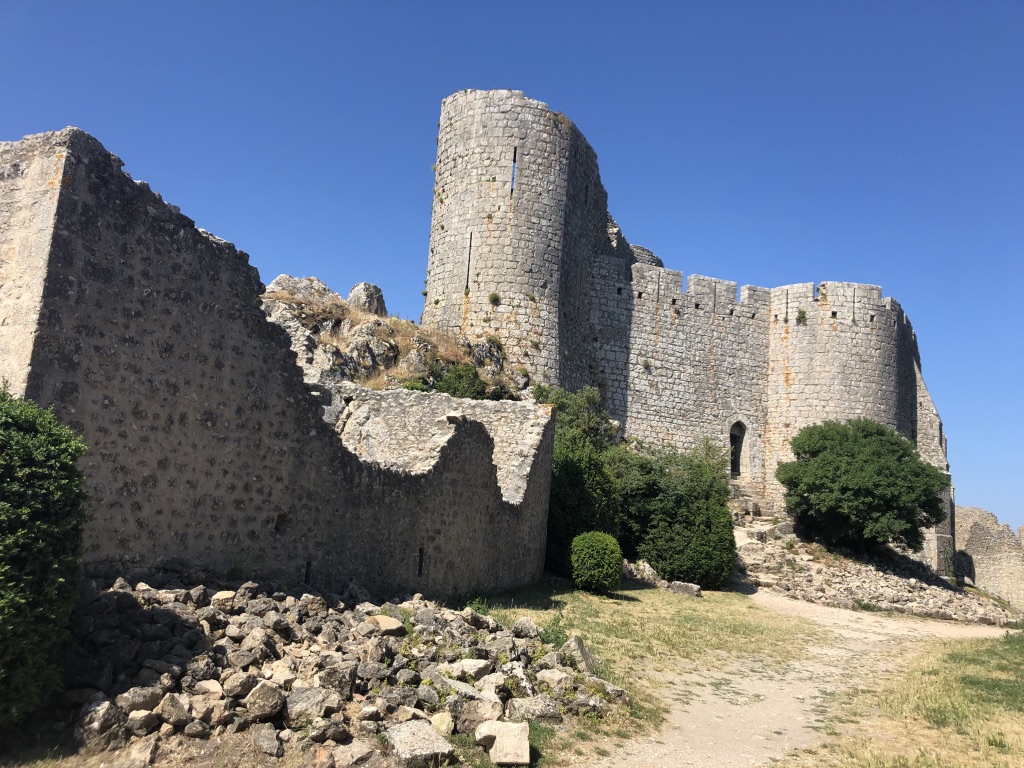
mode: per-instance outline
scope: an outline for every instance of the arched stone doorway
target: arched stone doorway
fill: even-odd
[[[746,430],[746,428],[742,421],[737,421],[732,426],[730,430],[730,470],[732,478],[739,478],[743,473],[744,460],[743,451],[743,446]]]

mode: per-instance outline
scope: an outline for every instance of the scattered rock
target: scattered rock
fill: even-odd
[[[478,699],[463,703],[457,710],[455,714],[456,729],[458,733],[467,734],[472,734],[480,723],[490,720],[496,720],[504,714],[504,709],[500,701]]]
[[[509,722],[487,721],[479,725],[476,730],[474,736],[476,744],[487,749],[491,762],[497,765],[530,765],[529,724],[524,722],[516,723]]]
[[[696,597],[702,597],[701,587],[695,584],[677,581],[674,581],[669,583],[668,587],[669,591],[678,594]]]
[[[86,704],[82,709],[76,727],[76,735],[88,751],[99,751],[117,749],[125,745],[126,738],[126,715],[111,701],[106,698]]]
[[[436,713],[430,719],[431,726],[440,734],[444,736],[450,736],[454,731],[455,726],[454,721],[450,713],[446,711]]]
[[[264,753],[273,757],[281,757],[284,753],[283,746],[279,740],[277,731],[271,723],[262,723],[253,726],[250,730],[251,738],[253,744],[255,748]]]
[[[581,637],[577,635],[572,635],[560,649],[560,653],[574,661],[577,668],[589,674],[594,674],[597,669],[597,663],[593,656],[587,648]]]
[[[420,720],[415,720],[395,725],[386,731],[386,739],[393,756],[407,767],[419,761],[432,765],[454,758],[454,750],[451,744],[437,733],[430,723]]]
[[[254,687],[252,691],[245,697],[244,703],[250,716],[254,721],[261,722],[271,719],[283,709],[285,702],[285,697],[281,691],[270,682],[262,681]]]
[[[532,720],[545,725],[556,725],[561,723],[563,719],[559,706],[555,701],[545,694],[527,698],[514,698],[509,701],[506,708],[506,720],[517,722]]]
[[[560,710],[601,715],[622,690],[574,675],[565,662],[584,672],[594,662],[582,641],[574,637],[559,652],[540,641],[534,621],[519,621],[508,631],[493,618],[468,609],[456,612],[414,596],[376,606],[357,586],[341,596],[283,592],[272,586],[250,581],[233,590],[187,588],[169,578],[139,581],[135,591],[125,585],[105,591],[90,585],[91,598],[75,611],[71,660],[104,672],[93,676],[96,684],[67,691],[63,699],[82,708],[75,726],[90,749],[115,749],[147,739],[215,738],[250,731],[249,737],[260,751],[277,757],[287,748],[315,762],[308,752],[322,746],[340,767],[374,761],[373,739],[400,727],[418,725],[439,734],[473,733],[481,723],[496,720],[561,722]],[[538,683],[544,682],[550,695],[535,696]],[[127,751],[113,761],[120,765]]]

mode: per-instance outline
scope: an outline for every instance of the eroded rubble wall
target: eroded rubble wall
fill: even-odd
[[[957,506],[955,519],[957,554],[957,575],[971,579],[979,589],[1003,599],[1019,610],[1024,610],[1024,527],[1015,533],[1007,524],[1000,524],[996,516],[986,510],[974,507]]]
[[[552,435],[549,411],[529,404],[508,405],[535,427],[523,442],[501,417],[488,421],[485,405],[442,404],[412,393],[393,414],[385,397],[363,407],[378,409],[375,423],[391,429],[426,425],[433,431],[416,439],[436,444],[433,460],[411,468],[356,454],[324,419],[323,403],[307,390],[286,333],[267,321],[259,301],[263,286],[244,253],[202,230],[143,184],[123,173],[120,161],[84,132],[71,128],[0,145],[0,345],[4,375],[15,393],[52,407],[59,418],[82,432],[90,451],[83,460],[93,514],[85,533],[85,560],[90,567],[156,564],[170,558],[217,572],[274,577],[339,589],[351,578],[386,595],[398,590],[440,594],[487,591],[529,583],[540,577],[543,561]],[[520,451],[525,482],[521,493],[503,495],[494,443]],[[409,418],[424,407],[429,419]]]

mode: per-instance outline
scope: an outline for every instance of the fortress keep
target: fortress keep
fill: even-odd
[[[442,103],[423,322],[456,330],[470,338],[498,335],[513,365],[525,368],[531,378],[574,390],[590,384],[602,388],[611,415],[622,423],[626,436],[688,448],[707,434],[733,450],[733,477],[770,509],[781,511],[783,490],[773,476],[778,462],[790,460],[789,441],[806,424],[866,417],[891,426],[916,443],[923,458],[948,473],[943,426],[924,382],[914,330],[899,304],[873,285],[828,282],[761,288],[691,274],[687,280],[643,247],[631,246],[610,217],[594,151],[572,121],[518,91],[469,91],[453,94]],[[928,536],[924,557],[933,567],[948,571],[952,560],[953,503],[949,498],[949,521]]]

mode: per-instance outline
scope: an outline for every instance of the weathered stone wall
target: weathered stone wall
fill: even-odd
[[[515,91],[468,91],[450,97],[443,103],[424,322],[496,334],[504,341],[511,365],[527,367],[533,377],[574,389],[589,383],[602,387],[611,416],[621,421],[626,435],[688,449],[706,435],[728,447],[732,430],[743,432],[738,475],[776,511],[781,511],[784,492],[774,477],[777,463],[791,459],[788,442],[802,427],[830,419],[869,418],[889,425],[916,441],[924,459],[948,472],[941,422],[922,379],[915,333],[898,303],[882,296],[879,286],[844,283],[800,284],[771,289],[736,284],[692,274],[687,281],[648,250],[631,246],[607,214],[595,156],[578,130],[561,115]],[[929,538],[928,563],[941,567],[951,554],[951,521]],[[511,190],[512,150],[517,147],[516,190]],[[487,306],[491,289],[502,295],[501,308]],[[469,233],[474,234],[472,258],[467,262]]]
[[[912,439],[916,416],[916,401],[904,394],[915,382],[913,369],[904,365],[906,355],[901,355],[902,326],[908,322],[896,302],[883,298],[879,286],[844,283],[822,283],[820,288],[808,283],[772,289],[769,327],[768,418],[766,426],[766,461],[774,468],[779,462],[793,460],[788,441],[805,426],[828,420],[866,418],[889,425]],[[772,477],[765,488],[767,497],[780,503],[784,492]]]
[[[980,508],[957,506],[955,520],[955,538],[957,549],[957,576],[971,578],[977,587],[988,593],[1002,598],[1019,610],[1024,610],[1024,526],[1015,533],[1007,524],[1000,525],[996,515]]]
[[[46,137],[28,137],[22,144],[0,143],[0,314],[0,381],[7,380],[15,392],[25,389],[40,312],[46,263],[48,259],[66,153],[41,151]]]
[[[498,334],[516,363],[525,367],[534,379],[573,388],[587,384],[590,319],[589,304],[592,254],[606,239],[607,200],[598,175],[596,156],[577,128],[563,116],[517,91],[463,91],[449,97],[442,103],[423,322],[453,329],[470,338]]]
[[[0,145],[0,271],[5,277],[0,306],[4,365],[17,392],[53,408],[58,417],[83,432],[90,451],[83,460],[93,516],[85,532],[85,560],[93,564],[121,560],[155,564],[172,555],[200,568],[282,578],[340,589],[352,577],[382,592],[405,590],[437,594],[490,590],[531,582],[541,574],[551,449],[550,414],[526,403],[512,405],[534,428],[520,443],[505,430],[497,441],[482,421],[487,406],[471,406],[473,415],[463,415],[457,404],[444,404],[454,415],[421,440],[437,439],[432,461],[412,469],[358,456],[324,420],[321,404],[307,391],[285,332],[267,321],[259,301],[263,286],[244,253],[201,230],[142,183],[132,181],[96,140],[75,128]],[[401,413],[376,414],[377,424],[426,423],[413,415],[421,405],[432,420],[439,410],[435,400],[410,395]],[[508,452],[521,451],[518,471],[526,476],[519,493],[506,492],[497,465],[507,472],[507,456],[494,454],[496,441]],[[492,422],[506,426],[510,417],[499,407]],[[373,429],[362,430],[361,440],[371,440]]]

